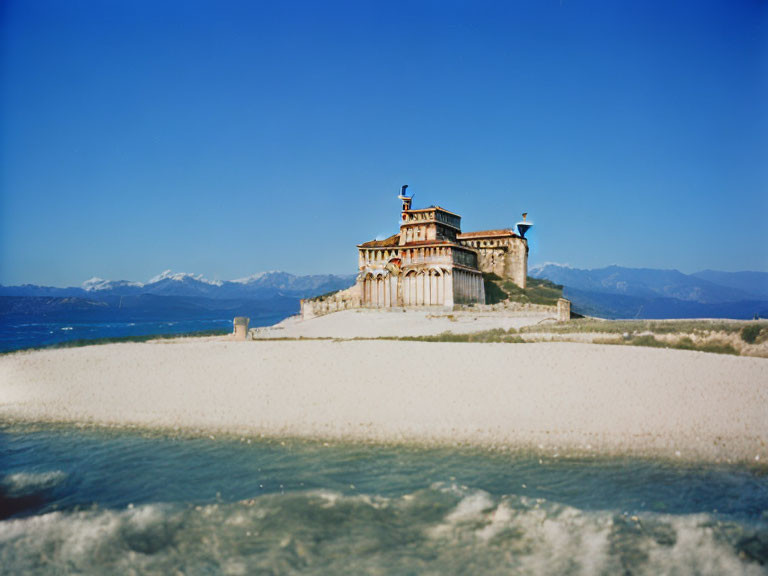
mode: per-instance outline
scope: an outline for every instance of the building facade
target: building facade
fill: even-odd
[[[506,278],[525,290],[527,286],[527,271],[528,249],[527,240],[516,233],[511,229],[501,229],[460,234],[457,238],[461,245],[475,250],[478,254],[478,266],[483,273],[493,273],[502,278]]]
[[[399,197],[402,203],[400,231],[387,239],[369,241],[357,246],[359,255],[359,274],[355,288],[362,307],[377,308],[428,306],[452,307],[456,304],[486,303],[482,272],[493,272],[503,278],[508,278],[525,289],[528,247],[526,240],[508,229],[461,234],[461,216],[438,206],[420,209],[412,209],[412,197],[405,196],[405,186]]]

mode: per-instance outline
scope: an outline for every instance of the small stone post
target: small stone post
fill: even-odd
[[[238,341],[245,341],[247,338],[249,322],[249,317],[235,317],[233,322],[234,326],[233,336],[233,340]]]
[[[557,322],[566,322],[570,320],[570,313],[571,303],[568,299],[560,298],[557,303]]]

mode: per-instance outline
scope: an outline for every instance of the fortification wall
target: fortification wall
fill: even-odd
[[[525,317],[526,316],[540,316],[543,314],[551,315],[553,320],[558,320],[558,306],[554,305],[547,305],[513,302],[502,302],[500,303],[491,305],[485,304],[463,305],[454,307],[455,310],[463,310],[481,312],[510,312],[517,316]]]
[[[342,310],[357,308],[361,307],[361,298],[360,285],[356,284],[347,289],[335,292],[326,296],[310,299],[305,299],[301,300],[301,315],[303,319],[309,319],[315,317]]]
[[[460,241],[461,244],[476,251],[478,255],[478,266],[482,273],[493,273],[502,278],[508,278],[523,290],[527,287],[527,272],[528,246],[525,239],[517,237],[491,238],[477,237]]]

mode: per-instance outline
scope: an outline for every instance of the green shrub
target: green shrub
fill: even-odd
[[[627,344],[636,346],[659,347],[666,347],[670,345],[662,341],[657,340],[653,335],[640,335],[642,336],[637,336],[628,341],[627,340]]]
[[[762,327],[758,324],[750,324],[742,328],[740,333],[741,339],[745,342],[749,344],[754,344],[760,334]]]
[[[696,350],[697,346],[690,337],[685,336],[677,340],[678,341],[674,343],[674,347],[679,349],[692,350]]]
[[[483,273],[484,289],[485,287],[486,304],[495,304],[508,299],[509,294],[502,290],[496,282],[502,279],[493,273]]]
[[[697,350],[704,352],[723,354],[739,355],[739,353],[731,344],[718,340],[714,340],[701,344],[696,347]]]
[[[450,331],[435,335],[405,337],[379,338],[382,339],[408,341],[428,342],[479,343],[522,343],[525,341],[516,334],[514,328],[507,331],[500,328],[480,332],[457,334]]]

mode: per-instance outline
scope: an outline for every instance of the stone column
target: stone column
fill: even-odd
[[[454,303],[454,281],[455,279],[453,274],[446,271],[443,272],[444,286],[444,292],[443,305],[446,307],[453,307]]]
[[[413,280],[415,284],[415,296],[413,304],[417,307],[423,303],[422,280],[422,275],[417,272],[414,276]]]
[[[410,275],[403,275],[403,306],[411,306],[411,281],[412,279]]]
[[[248,317],[235,317],[233,323],[234,327],[233,334],[233,340],[240,341],[245,341],[248,333],[249,319]]]
[[[430,270],[430,304],[433,306],[439,304],[438,295],[438,278],[434,270]]]
[[[571,303],[568,299],[560,298],[557,303],[557,318],[558,322],[566,322],[570,320],[570,313]]]
[[[468,303],[472,301],[472,278],[470,273],[464,272],[465,297]]]

